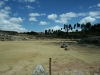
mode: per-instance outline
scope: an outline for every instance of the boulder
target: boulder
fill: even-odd
[[[67,50],[71,50],[67,47],[65,47],[66,52]]]
[[[41,65],[37,65],[34,70],[33,73],[33,75],[42,75],[45,71],[44,67]]]
[[[61,48],[63,48],[67,47],[67,44],[64,42],[61,46]]]

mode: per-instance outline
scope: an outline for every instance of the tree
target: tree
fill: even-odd
[[[62,31],[62,28],[61,29]]]
[[[81,27],[80,26],[79,22],[78,24],[77,22],[77,28]]]
[[[64,24],[64,28],[67,33],[67,37],[68,35],[68,25]]]
[[[70,25],[72,24],[69,24],[69,28],[70,30],[72,26]]]
[[[51,34],[51,29],[48,29],[48,33]]]
[[[86,24],[86,30],[89,30],[91,26],[91,24],[92,23],[88,22]]]
[[[76,24],[74,24],[74,30],[76,28]]]
[[[53,28],[52,30],[52,34],[54,32]]]
[[[82,32],[85,28],[85,24],[83,24],[85,23],[81,24],[81,30]]]
[[[71,32],[73,30],[72,26],[71,28]]]
[[[48,33],[47,28],[45,31],[46,36]]]

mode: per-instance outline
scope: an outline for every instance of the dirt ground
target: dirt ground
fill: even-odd
[[[70,68],[84,70],[82,69],[89,70],[91,66],[98,67],[100,67],[100,47],[86,46],[77,45],[77,42],[75,41],[66,41],[70,50],[66,51],[62,48],[60,48],[61,44],[61,42],[60,40],[56,41],[40,41],[36,40],[38,41],[0,41],[0,75],[32,75],[32,73],[36,65],[40,64],[44,66],[44,67],[48,72],[49,64],[49,58],[52,58],[52,70],[58,72],[63,72]]]

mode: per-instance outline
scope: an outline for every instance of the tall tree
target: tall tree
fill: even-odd
[[[77,28],[81,27],[80,26],[79,22],[78,24],[77,22]]]
[[[73,30],[72,26],[71,28],[71,32]]]
[[[69,24],[69,28],[70,30],[72,26],[70,25],[72,24]]]
[[[52,34],[54,32],[53,28],[52,30]]]
[[[85,27],[85,24],[84,23],[80,25],[81,29],[82,32]]]
[[[76,24],[74,24],[74,30],[76,28]]]
[[[68,35],[68,25],[64,24],[64,28],[67,33],[67,37]]]
[[[92,23],[88,22],[86,24],[86,29],[89,30],[91,26],[91,24]]]
[[[61,29],[62,31],[62,28]]]
[[[51,34],[51,29],[48,29],[48,33]]]
[[[47,28],[45,31],[46,36],[48,33]]]

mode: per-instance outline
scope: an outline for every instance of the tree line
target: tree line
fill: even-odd
[[[87,37],[89,35],[93,35],[100,36],[100,23],[92,24],[89,22],[85,23],[87,24],[81,24],[77,23],[73,25],[71,24],[64,24],[62,28],[58,30],[48,29],[47,29],[44,31],[44,35],[49,35],[60,38],[64,38],[68,37],[71,38],[72,37],[76,38],[79,37],[77,38],[83,37]],[[37,32],[33,31],[29,32],[23,32],[22,34],[36,35],[41,35]]]
[[[52,34],[56,35],[60,37],[62,36],[63,37],[68,36],[66,37],[70,36],[68,37],[73,36],[78,36],[76,35],[81,36],[93,35],[100,36],[100,23],[94,24],[93,25],[89,22],[85,23],[87,24],[81,24],[77,23],[72,26],[71,24],[64,24],[63,28],[59,29],[60,30],[46,29],[45,31],[45,35],[52,35]],[[61,30],[65,29],[64,30],[64,31]],[[70,31],[70,32],[69,33],[69,31]]]

